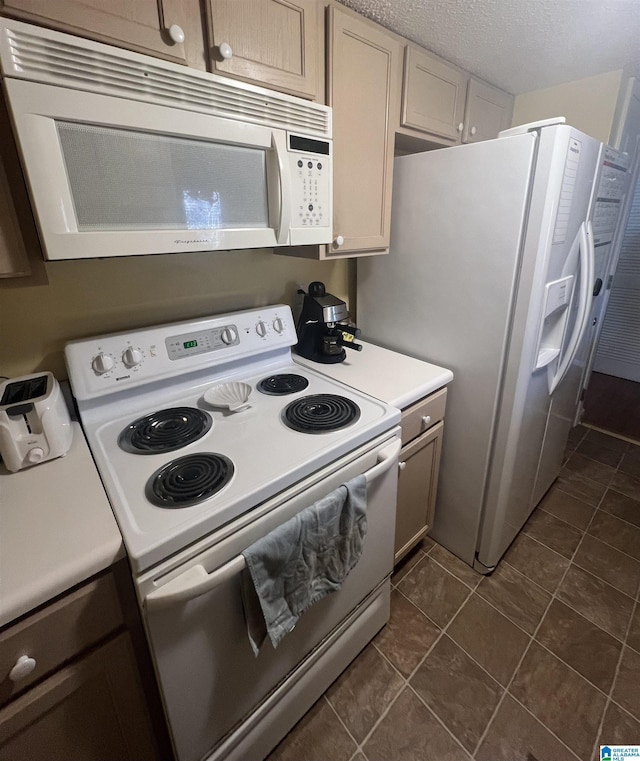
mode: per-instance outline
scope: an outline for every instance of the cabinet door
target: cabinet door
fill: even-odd
[[[477,79],[470,78],[468,86],[464,121],[463,142],[468,143],[481,141],[496,138],[500,131],[511,126],[511,122],[514,100],[512,96]]]
[[[213,69],[219,73],[226,73],[257,82],[274,89],[283,90],[309,98],[322,101],[321,80],[323,40],[322,7],[314,0],[207,0],[209,43]]]
[[[195,42],[202,50],[203,45],[201,28],[197,6],[192,0],[136,0],[132,3],[125,0],[113,0],[109,3],[102,0],[0,0],[0,12],[27,21],[31,21],[63,31],[182,63],[187,62],[187,45],[192,42],[191,36],[195,34],[200,38]],[[185,42],[173,41],[169,31],[173,25],[177,25],[185,36]]]
[[[4,286],[26,281],[29,286],[47,282],[42,255],[29,202],[5,100],[0,90],[0,277]],[[13,281],[9,278],[22,277],[21,281]]]
[[[400,454],[395,540],[395,564],[431,529],[435,506],[443,428],[444,424],[441,422],[403,448]]]
[[[16,212],[11,195],[9,182],[2,157],[0,154],[0,278],[26,275],[30,274],[31,270],[20,231]]]
[[[467,81],[467,74],[434,55],[410,46],[406,46],[404,69],[401,126],[443,139],[446,144],[459,143],[462,135]]]
[[[123,633],[87,656],[63,669],[4,708],[0,712],[0,761],[116,761],[154,761],[158,759],[142,694],[137,678],[137,669],[128,635]]]
[[[334,186],[334,235],[337,240],[328,247],[327,257],[373,252],[386,253],[389,243],[393,162],[393,148],[394,128],[398,115],[393,97],[401,52],[400,44],[382,28],[332,6],[329,10],[329,83],[328,102],[333,108]]]

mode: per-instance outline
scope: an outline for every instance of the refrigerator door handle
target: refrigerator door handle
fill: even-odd
[[[592,228],[589,220],[581,225],[579,233],[580,240],[579,247],[580,275],[578,296],[579,300],[578,312],[573,331],[565,352],[554,375],[549,379],[549,393],[552,394],[566,375],[578,351],[580,344],[588,325],[590,313],[589,307],[591,299],[592,285],[595,273],[595,257]]]

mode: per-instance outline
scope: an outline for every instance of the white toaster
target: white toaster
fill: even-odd
[[[0,454],[7,469],[13,472],[67,454],[72,442],[73,430],[66,403],[57,380],[50,372],[42,372],[4,381],[0,385]]]

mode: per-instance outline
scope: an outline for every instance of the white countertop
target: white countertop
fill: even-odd
[[[12,474],[0,464],[0,627],[109,566],[125,555],[121,536],[80,426],[75,421],[73,443],[67,455]]]
[[[396,407],[402,409],[453,381],[453,373],[447,369],[409,356],[358,340],[364,348],[359,352],[348,349],[345,361],[334,364],[327,364],[311,361],[294,353],[294,360],[313,369]]]

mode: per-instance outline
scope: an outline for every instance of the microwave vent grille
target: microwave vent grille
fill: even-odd
[[[274,128],[286,129],[322,137],[331,138],[331,110],[327,107],[215,75],[209,74],[126,51],[113,52],[111,47],[35,28],[33,32],[27,26],[14,24],[3,29],[6,44],[2,45],[2,66],[5,74],[27,80],[202,113]]]

